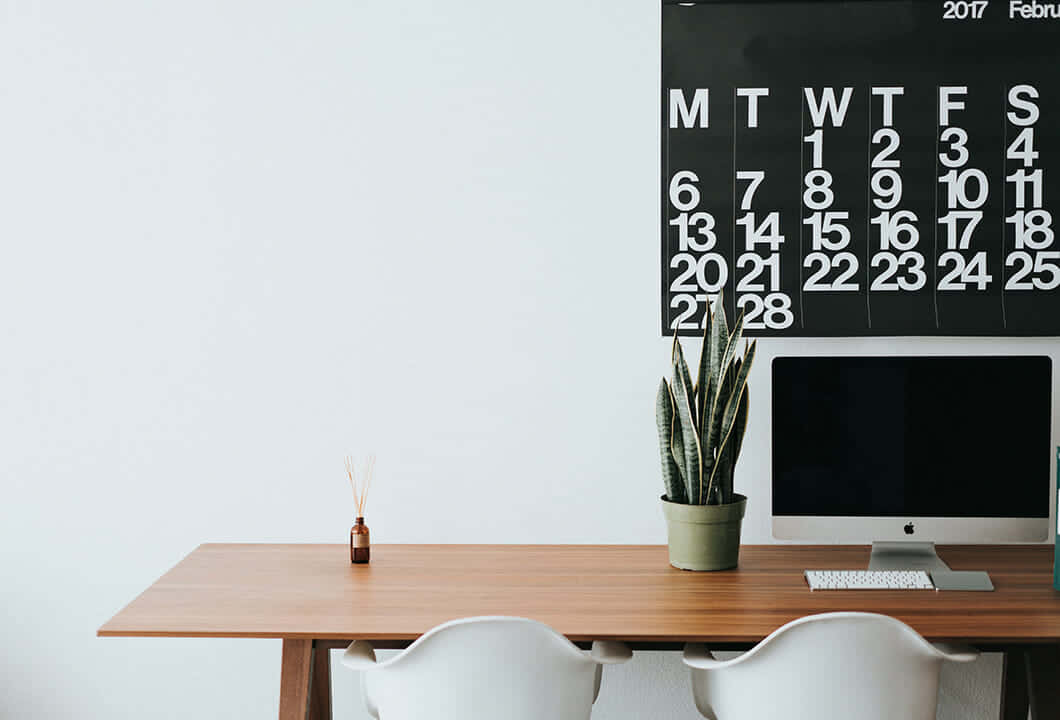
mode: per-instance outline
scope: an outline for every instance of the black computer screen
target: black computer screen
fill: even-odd
[[[773,515],[785,516],[954,517],[1048,517],[1051,398],[1051,360],[1043,356],[1010,356],[1006,357],[784,357],[773,360],[772,437]]]

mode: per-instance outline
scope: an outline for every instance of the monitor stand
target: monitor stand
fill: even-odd
[[[868,570],[924,570],[930,572],[950,571],[949,566],[941,560],[936,553],[934,544],[929,542],[873,542]]]
[[[873,542],[868,570],[923,570],[928,572],[936,590],[981,591],[992,591],[994,587],[987,573],[980,571],[954,571],[936,555],[934,544],[929,542]]]

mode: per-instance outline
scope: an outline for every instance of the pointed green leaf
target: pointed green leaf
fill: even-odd
[[[730,441],[738,412],[746,386],[748,375],[752,366],[757,342],[752,342],[749,346],[741,364],[739,373],[736,377],[732,395],[727,400],[721,420],[722,435],[718,447],[718,454],[724,451],[726,443]],[[708,497],[711,492],[717,479],[719,466],[716,462],[708,482]]]
[[[694,424],[690,403],[690,398],[685,385],[676,378],[671,384],[675,407],[675,417],[679,418],[684,456],[685,480],[689,498],[691,502],[696,502],[695,498],[702,494],[701,458],[699,440]],[[674,372],[676,377],[679,372],[679,368],[675,365]]]
[[[699,428],[703,429],[702,417],[706,404],[706,397],[709,390],[709,360],[712,316],[709,303],[706,307],[703,324],[704,332],[697,374],[695,411],[700,419]]]
[[[731,386],[733,379],[733,372],[731,367],[726,370],[723,378],[713,380],[710,394],[706,399],[706,404],[701,422],[701,453],[703,458],[701,471],[705,477],[709,478],[713,471],[714,465],[718,460],[718,440],[721,410],[716,407],[725,401],[719,401],[718,397],[725,398],[729,392],[726,388]]]
[[[741,399],[734,426],[732,443],[732,455],[734,468],[741,450],[748,420],[749,396],[749,385],[745,385],[743,395]]]
[[[708,478],[713,471],[713,463],[720,453],[719,440],[722,425],[721,418],[726,402],[731,395],[735,379],[738,375],[740,361],[732,362],[738,351],[738,343],[742,335],[744,316],[741,312],[730,336],[727,338],[719,369],[720,376],[715,382],[708,397],[700,427],[703,446],[704,463],[703,472]]]
[[[670,441],[670,454],[676,465],[681,482],[685,485],[687,498],[687,488],[690,487],[685,463],[684,442],[680,415],[676,412],[677,407],[673,383],[668,386],[671,404],[674,409],[672,419]]]
[[[730,365],[729,384],[727,389],[730,395],[734,385],[735,378],[738,376],[740,368],[742,364],[742,358],[737,356]]]
[[[711,355],[709,363],[710,374],[715,377],[720,376],[721,357],[728,343],[729,331],[724,305],[723,294],[719,293],[714,303],[711,331]]]
[[[734,359],[737,355],[739,343],[741,339],[744,321],[744,315],[742,310],[725,344],[725,348],[722,354],[720,364],[720,374],[724,381],[721,386],[721,391],[715,396],[722,398],[711,410],[715,413],[720,411],[725,401],[731,393],[733,381],[736,375],[731,369]]]
[[[673,457],[671,449],[671,438],[673,430],[674,408],[669,386],[664,378],[660,383],[657,394],[656,403],[656,418],[657,422],[663,481],[666,497],[670,502],[683,503],[687,502],[685,486]]]
[[[718,293],[712,313],[712,321],[710,331],[710,344],[707,363],[707,375],[709,380],[708,391],[708,405],[721,380],[721,359],[728,341],[728,332],[727,319],[725,314],[722,294]]]
[[[680,383],[689,399],[690,407],[695,401],[695,390],[687,363],[686,363],[680,343],[675,343],[673,359],[674,367],[674,372],[673,383]],[[692,426],[698,429],[698,417],[693,413],[691,418],[692,422]]]
[[[712,504],[723,504],[731,501],[732,454],[731,449],[731,443],[727,443],[719,449],[719,454],[713,471],[714,480],[710,487],[709,499]]]
[[[736,421],[734,426],[733,451],[733,468],[740,454],[749,415],[749,396],[750,392],[749,385],[745,383],[744,392],[737,412]],[[742,365],[743,359],[737,359],[735,364],[738,370]],[[745,348],[744,358],[746,360],[750,347]]]

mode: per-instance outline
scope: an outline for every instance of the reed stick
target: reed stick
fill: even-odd
[[[346,471],[350,484],[358,517],[363,517],[368,493],[372,480],[376,458],[374,454],[368,454],[363,475],[364,479],[363,484],[357,480],[356,462],[353,457],[349,455],[344,457]]]

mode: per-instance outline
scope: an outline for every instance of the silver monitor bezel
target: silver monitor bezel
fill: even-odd
[[[1050,518],[967,518],[911,517],[787,516],[772,515],[772,534],[775,539],[817,542],[865,544],[875,541],[902,541],[968,544],[1018,542],[1042,542],[1049,538]],[[905,529],[911,523],[914,531],[908,534]]]

